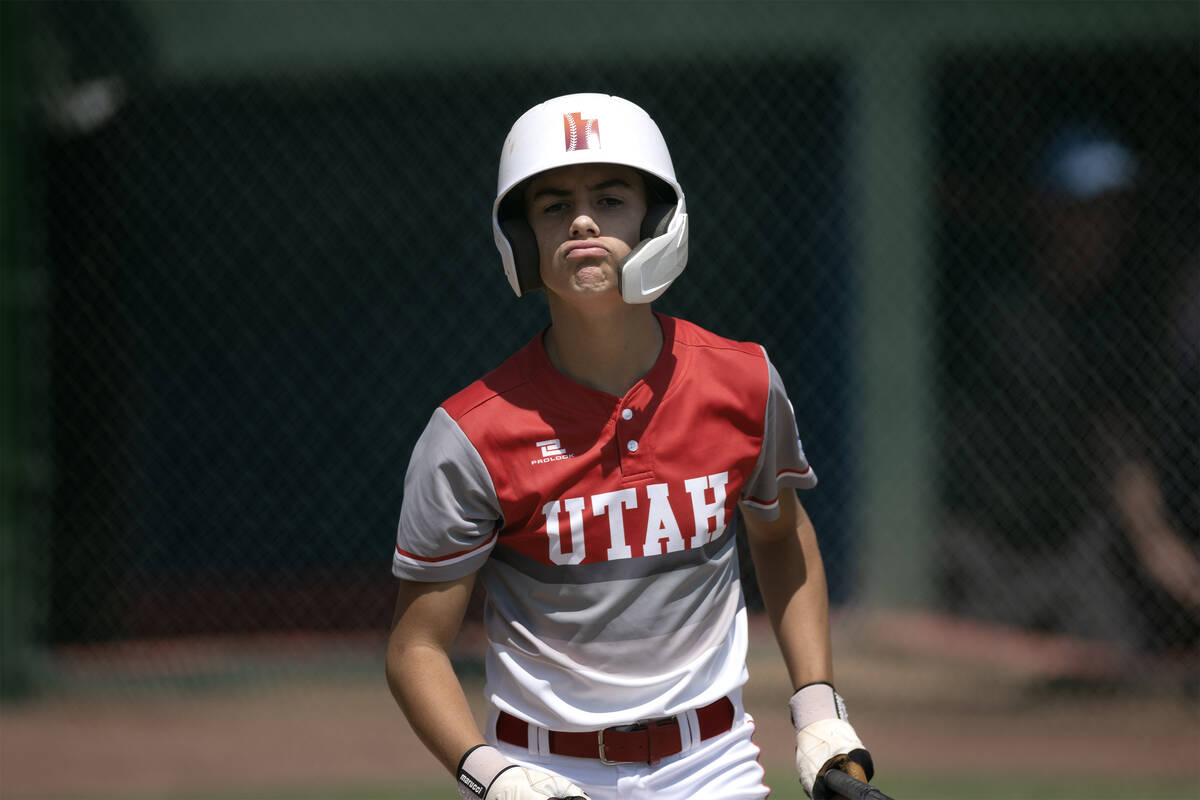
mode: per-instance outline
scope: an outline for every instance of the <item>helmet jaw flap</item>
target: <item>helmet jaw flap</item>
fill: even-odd
[[[620,280],[622,299],[630,303],[648,303],[660,296],[687,265],[687,221],[683,192],[677,181],[666,144],[656,124],[643,109],[621,98],[600,94],[575,94],[551,99],[527,111],[517,121],[507,136],[501,155],[496,198],[493,207],[493,233],[507,279],[517,297],[542,287],[537,245],[521,204],[521,189],[530,178],[544,171],[573,164],[610,163],[633,167],[648,176],[648,211],[641,233],[643,239],[622,262]],[[650,186],[662,187],[661,200],[658,191],[650,191]]]
[[[623,300],[629,304],[649,303],[661,296],[686,266],[688,250],[687,213],[675,213],[663,220],[665,227],[661,233],[649,238],[644,238],[622,262],[620,277],[620,288]]]

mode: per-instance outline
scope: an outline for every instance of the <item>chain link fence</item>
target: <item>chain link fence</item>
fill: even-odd
[[[938,81],[939,223],[939,420],[945,467],[941,483],[947,522],[941,553],[947,607],[972,616],[1121,644],[1140,652],[1194,649],[1200,617],[1200,406],[1198,313],[1200,294],[1196,47],[1176,51],[1112,46],[1065,53],[1024,50],[946,55]]]
[[[692,214],[691,264],[659,307],[731,337],[763,342],[791,390],[805,446],[823,481],[807,503],[823,542],[835,602],[853,606],[864,565],[857,334],[863,328],[861,194],[895,179],[874,173],[855,183],[859,54],[871,51],[870,39],[722,52],[710,43],[738,27],[736,8],[722,27],[670,10],[682,38],[665,59],[616,41],[603,56],[489,61],[460,50],[422,64],[329,67],[283,68],[177,75],[139,4],[40,4],[28,10],[28,145],[33,271],[45,276],[46,445],[53,473],[42,503],[44,579],[32,592],[46,607],[33,639],[49,645],[250,632],[385,630],[395,595],[388,567],[408,453],[436,403],[501,361],[545,325],[544,301],[511,297],[487,228],[499,145],[515,116],[542,98],[594,89],[632,98],[662,125]],[[930,429],[934,473],[921,478],[938,510],[924,574],[934,589],[929,610],[1153,651],[1194,650],[1197,640],[1200,509],[1197,309],[1200,61],[1194,36],[1122,37],[1119,31],[1069,46],[1032,28],[976,47],[945,36],[923,52],[918,95],[927,101],[926,170],[913,197],[929,200],[923,250]]]

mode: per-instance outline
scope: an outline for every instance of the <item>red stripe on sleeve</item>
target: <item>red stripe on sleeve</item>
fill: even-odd
[[[465,556],[489,545],[495,539],[497,534],[493,533],[494,534],[481,544],[469,549],[441,556],[433,557],[428,557],[408,552],[396,544],[396,551],[400,554],[411,559],[427,563],[437,563]]]

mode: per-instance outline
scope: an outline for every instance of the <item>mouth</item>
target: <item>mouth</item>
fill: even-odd
[[[573,241],[565,245],[563,253],[566,259],[602,258],[608,255],[609,251],[599,242],[592,240],[582,240],[578,241]]]

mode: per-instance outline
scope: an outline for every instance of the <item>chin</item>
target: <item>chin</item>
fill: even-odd
[[[572,276],[571,284],[576,290],[591,292],[603,292],[617,289],[617,282],[615,274],[610,270],[601,267],[588,265],[576,269]]]
[[[563,292],[557,292],[561,300],[578,308],[593,308],[606,307],[622,301],[620,292],[615,281],[580,282],[572,281]]]

